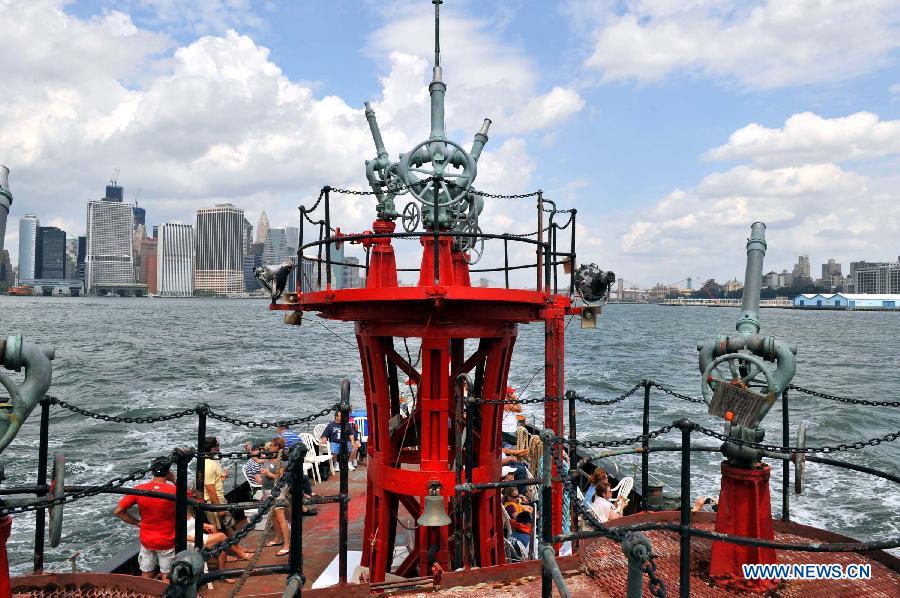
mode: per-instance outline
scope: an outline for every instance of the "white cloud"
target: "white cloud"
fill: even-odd
[[[184,31],[196,34],[220,34],[232,28],[243,30],[257,30],[264,27],[265,22],[257,13],[257,7],[266,3],[252,2],[248,0],[125,0],[126,4],[143,14],[152,25],[174,31]]]
[[[566,7],[579,29],[584,29],[583,21],[593,23],[593,52],[585,63],[588,67],[599,70],[606,81],[629,80],[652,83],[675,73],[694,74],[735,83],[740,87],[766,89],[845,80],[877,69],[886,64],[900,37],[898,2],[893,0],[694,0],[683,2],[668,0],[625,0],[587,6],[582,2],[572,2]]]
[[[900,120],[882,121],[875,113],[861,112],[844,117],[826,118],[810,112],[791,115],[781,129],[768,128],[752,123],[732,133],[727,143],[711,150],[705,155],[708,159],[719,160],[748,159],[760,165],[790,164],[800,164],[816,162],[840,162],[876,158],[900,152]]]
[[[317,95],[313,87],[288,79],[263,45],[233,30],[202,37],[179,48],[170,36],[139,29],[127,14],[115,12],[87,20],[65,13],[63,0],[35,0],[0,4],[0,35],[9,42],[3,49],[5,100],[0,106],[0,135],[5,140],[0,162],[9,165],[15,201],[8,228],[13,230],[19,216],[29,211],[67,224],[68,234],[82,234],[85,200],[99,196],[113,169],[119,167],[127,198],[142,186],[141,205],[147,208],[150,225],[169,220],[191,221],[194,209],[227,200],[245,209],[252,222],[264,208],[274,226],[297,223],[297,204],[310,205],[322,184],[361,188],[365,183],[363,161],[374,154],[362,107],[348,105],[341,97]],[[557,125],[581,107],[582,101],[574,92],[562,87],[540,92],[534,69],[521,53],[496,43],[478,23],[451,17],[446,20],[448,126],[474,134],[487,107],[498,101],[500,109],[489,114],[498,122],[480,162],[478,187],[496,191],[526,191],[534,164],[524,139],[502,134]],[[429,61],[409,49],[410,40],[396,34],[415,30],[418,20],[400,20],[373,34],[372,46],[386,57],[381,98],[373,98],[390,153],[395,156],[427,137]],[[369,228],[375,211],[371,197],[336,198],[333,213],[349,231]]]

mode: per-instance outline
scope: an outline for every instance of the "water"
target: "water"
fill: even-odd
[[[341,341],[353,341],[351,324],[327,322],[340,339],[316,323],[319,319],[307,314],[301,327],[284,326],[281,314],[268,312],[263,301],[199,299],[186,300],[13,297],[0,297],[0,334],[23,333],[28,340],[56,348],[52,394],[87,409],[118,415],[143,416],[173,412],[205,401],[218,411],[256,420],[294,418],[335,403],[341,378],[351,378],[353,405],[363,404],[360,368],[355,349]],[[566,387],[593,398],[610,398],[647,376],[693,396],[699,393],[696,344],[733,329],[738,309],[614,304],[604,309],[597,330],[580,330],[576,319],[566,332]],[[897,340],[900,336],[900,315],[884,312],[824,312],[763,310],[763,330],[799,346],[797,384],[841,395],[867,399],[898,400]],[[150,426],[116,424],[87,419],[56,407],[51,410],[50,449],[67,455],[67,484],[95,484],[147,465],[150,456],[168,453],[174,446],[195,444],[195,417]],[[862,539],[893,537],[900,534],[900,489],[881,479],[808,463],[805,494],[792,497],[792,518]],[[47,551],[48,566],[65,566],[67,558],[77,551],[79,568],[94,566],[136,538],[136,530],[110,515],[119,497],[106,495],[66,505],[62,545]],[[791,393],[791,414],[794,430],[801,419],[809,422],[808,446],[818,446],[874,437],[900,429],[900,409],[845,405]],[[640,434],[641,393],[610,407],[585,408],[579,412],[579,436],[590,439],[619,438]],[[4,486],[35,483],[39,411],[35,411],[2,457],[8,478]],[[542,325],[521,326],[510,373],[511,384],[522,390],[539,366],[543,340]],[[654,392],[651,427],[656,428],[684,416],[719,430],[719,422],[705,415],[705,408]],[[24,573],[31,568],[34,515],[15,515],[9,549],[12,572]],[[832,456],[898,473],[900,441]],[[708,453],[693,454],[695,494],[718,494],[718,457]],[[247,440],[267,437],[267,433],[209,421],[209,433],[218,435],[224,450],[237,450]],[[661,453],[651,456],[652,475],[677,488],[680,463],[677,453]],[[780,444],[780,411],[776,405],[767,419],[767,442]],[[781,463],[772,468],[773,513],[780,514]],[[623,474],[639,476],[637,458],[625,457],[616,460]],[[543,378],[539,373],[525,394],[540,396]],[[696,436],[697,444],[716,445],[712,439]],[[525,410],[539,421],[540,411],[529,405]],[[660,442],[678,443],[678,434],[670,434]],[[413,360],[418,345],[410,341]]]

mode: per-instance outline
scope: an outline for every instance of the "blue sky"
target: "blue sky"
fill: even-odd
[[[442,8],[444,61],[450,135],[467,147],[483,116],[495,121],[475,186],[499,192],[544,189],[549,196],[579,209],[580,261],[595,261],[637,284],[742,276],[744,238],[756,218],[769,223],[769,268],[790,269],[798,254],[810,254],[814,269],[828,258],[889,260],[900,254],[897,165],[900,152],[900,75],[896,65],[900,7],[894,0],[840,1],[621,0],[613,2],[446,1]],[[97,196],[116,167],[128,194],[140,188],[149,223],[191,219],[196,208],[227,200],[245,209],[253,224],[264,209],[274,225],[295,225],[295,208],[324,184],[364,186],[363,160],[374,155],[361,109],[363,100],[373,100],[392,157],[423,140],[428,132],[426,87],[431,74],[431,2],[184,0],[33,0],[0,6],[0,28],[5,29],[8,105],[0,109],[5,145],[0,160],[10,166],[15,201],[5,240],[15,263],[18,217],[29,211],[75,235],[84,232],[84,201]],[[489,204],[483,221],[492,228],[524,233],[535,228],[527,210]],[[339,209],[348,231],[370,227],[373,206],[360,199]]]

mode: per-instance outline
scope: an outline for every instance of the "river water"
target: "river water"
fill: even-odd
[[[351,379],[353,406],[364,405],[361,376],[350,323],[325,322],[307,314],[301,327],[287,326],[259,300],[2,297],[0,301],[0,334],[22,333],[27,340],[56,348],[52,394],[86,409],[122,416],[160,415],[205,402],[217,411],[253,420],[289,419],[315,412],[336,401],[342,377]],[[641,305],[609,305],[603,310],[597,330],[580,330],[576,319],[566,331],[566,387],[591,398],[611,398],[647,377],[694,396],[699,393],[696,344],[733,330],[738,309]],[[838,395],[875,400],[898,400],[900,315],[886,312],[819,312],[767,309],[762,312],[763,331],[798,344],[797,384]],[[89,419],[54,406],[51,410],[50,449],[66,455],[68,484],[97,484],[148,464],[149,458],[195,442],[196,418],[190,417],[150,426],[118,424]],[[792,496],[792,518],[865,540],[900,535],[900,489],[881,479],[809,463],[803,496]],[[62,544],[47,551],[48,568],[60,568],[74,552],[81,570],[99,563],[136,538],[136,530],[110,515],[118,497],[105,494],[66,505]],[[863,440],[900,430],[900,409],[847,405],[791,393],[792,429],[802,420],[808,422],[807,444],[812,447]],[[586,439],[622,438],[640,434],[641,392],[631,399],[608,407],[583,407],[579,412],[579,437]],[[2,456],[8,486],[35,483],[39,413],[37,409]],[[521,326],[509,378],[521,390],[540,366],[543,337],[542,325]],[[683,416],[719,430],[720,422],[705,414],[705,407],[654,392],[651,427],[657,428]],[[34,516],[16,514],[9,549],[12,573],[30,570]],[[832,456],[898,473],[900,441]],[[718,494],[718,457],[709,453],[694,453],[694,494]],[[224,451],[237,450],[247,440],[266,437],[266,433],[209,421],[209,433],[219,436]],[[651,458],[652,475],[677,488],[680,463],[678,453],[656,453]],[[781,443],[781,413],[777,405],[767,418],[767,442]],[[773,513],[781,514],[781,462],[772,467]],[[623,457],[616,460],[623,474],[639,476],[639,458]],[[543,376],[539,373],[525,395],[541,396]],[[717,445],[713,439],[696,435],[696,444]],[[678,433],[661,438],[661,443],[678,444]],[[540,411],[529,404],[525,410],[540,422]],[[414,359],[417,343],[409,342]]]

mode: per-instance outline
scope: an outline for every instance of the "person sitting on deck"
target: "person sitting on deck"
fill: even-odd
[[[203,523],[203,547],[209,547],[218,544],[227,540],[225,534],[216,531],[215,527],[208,523]],[[189,546],[193,546],[195,539],[195,519],[193,511],[189,505],[188,510],[188,517],[186,521],[187,531],[186,535]],[[222,551],[217,558],[218,569],[222,570],[226,568],[227,559],[225,551]],[[230,584],[236,583],[236,580],[231,578],[224,578],[224,582]],[[252,554],[243,553],[243,558],[249,558]]]
[[[336,410],[334,420],[328,424],[322,434],[319,442],[323,445],[329,443],[332,456],[336,458],[339,456],[341,440],[341,412]],[[348,434],[350,441],[348,448],[350,452],[348,456],[348,469],[351,471],[356,470],[352,463],[356,458],[358,449],[354,436],[351,431],[350,425],[348,423]]]
[[[515,436],[519,424],[518,415],[522,413],[522,406],[518,401],[518,397],[514,388],[507,386],[504,400],[509,401],[517,401],[513,403],[504,403],[503,407],[502,428],[502,432]]]
[[[527,550],[530,543],[533,519],[533,510],[531,506],[523,504],[516,487],[508,487],[503,489],[503,506],[510,518],[511,533],[512,537],[519,541],[526,550]]]
[[[175,500],[133,495],[127,495],[122,498],[113,512],[117,517],[129,524],[139,527],[140,549],[138,560],[143,577],[153,578],[158,567],[162,581],[167,581],[175,554]],[[154,460],[151,464],[152,481],[137,485],[134,489],[175,495],[174,475],[171,471],[171,459],[161,457]],[[140,519],[133,516],[127,510],[137,504]]]
[[[259,454],[266,444],[262,442],[255,442],[246,444],[245,447],[250,454],[250,457],[244,465],[244,474],[250,486],[254,493],[262,487],[262,480],[261,469],[267,459],[259,457]]]
[[[622,517],[617,510],[610,500],[612,496],[612,492],[610,487],[608,481],[599,481],[595,487],[595,495],[590,507],[601,523],[603,523]]]
[[[290,448],[296,443],[301,441],[301,437],[289,429],[289,425],[278,426],[276,431],[280,437],[284,439],[286,448]]]
[[[501,481],[510,481],[514,480],[519,481],[528,479],[527,470],[524,466],[520,467],[516,467],[512,465],[503,465],[501,468]],[[527,486],[518,486],[519,493],[523,496],[527,490]]]
[[[599,482],[604,481],[608,483],[608,477],[606,471],[598,465],[591,474],[588,487],[584,495],[583,502],[584,508],[591,508],[595,494],[596,486]]]

